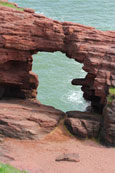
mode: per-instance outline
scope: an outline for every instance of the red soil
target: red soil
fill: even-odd
[[[43,139],[39,141],[29,140],[24,141],[20,140],[12,139],[5,139],[3,143],[5,147],[8,147],[8,151],[7,155],[14,158],[14,160],[4,161],[20,169],[24,169],[29,171],[31,173],[115,173],[115,148],[107,148],[99,144],[94,141],[89,140],[85,141],[80,141],[69,135],[65,129],[61,125],[58,127]],[[66,162],[68,161],[57,162],[55,161],[56,157],[64,153],[78,153],[80,157],[80,162]]]

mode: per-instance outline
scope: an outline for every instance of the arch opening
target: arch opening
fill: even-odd
[[[82,64],[79,63],[72,59],[67,58],[66,55],[60,52],[51,53],[43,52],[39,52],[39,53],[33,56],[33,62],[32,71],[36,74],[38,75],[39,81],[38,91],[37,98],[42,104],[53,106],[58,109],[60,109],[64,111],[77,110],[81,111],[85,111],[87,106],[90,104],[83,99],[83,93],[81,90],[81,86],[73,86],[71,83],[72,79],[77,77],[78,78],[85,78],[85,77],[87,73],[83,70],[82,69]]]

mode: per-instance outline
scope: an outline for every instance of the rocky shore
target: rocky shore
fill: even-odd
[[[14,4],[16,8],[0,5],[0,100],[0,137],[8,137],[22,139],[40,139],[53,130],[57,126],[61,119],[64,119],[64,123],[69,131],[78,138],[84,139],[87,138],[94,138],[108,146],[115,146],[115,95],[113,92],[113,97],[109,105],[107,100],[109,93],[109,89],[111,88],[115,89],[115,31],[99,31],[94,28],[70,22],[61,22],[50,19],[40,14],[36,14],[33,9],[24,9],[18,10],[18,6]],[[49,52],[61,51],[69,58],[73,58],[74,60],[83,64],[83,69],[88,73],[84,79],[72,79],[72,85],[81,85],[84,93],[83,95],[85,99],[91,101],[92,112],[86,112],[71,111],[65,113],[50,106],[46,106],[36,101],[37,90],[38,84],[39,86],[38,76],[32,72],[32,63],[33,59],[32,55],[33,55],[40,51]]]
[[[115,173],[115,168],[114,164],[115,156],[115,148],[108,149],[100,144],[115,147],[115,31],[99,31],[94,28],[70,22],[61,22],[50,19],[40,14],[36,14],[32,9],[19,8],[16,4],[8,3],[13,5],[8,7],[7,0],[3,0],[4,4],[0,4],[0,162],[8,163],[13,165],[20,169],[26,169],[32,173],[63,173],[66,169],[66,173],[77,173],[84,173],[87,169],[89,173],[95,172],[98,173]],[[66,54],[67,58],[73,58],[74,60],[83,64],[83,69],[88,73],[84,79],[72,79],[72,85],[82,85],[83,96],[85,99],[91,101],[91,108],[89,112],[71,111],[71,110],[65,113],[51,106],[47,106],[42,104],[36,100],[37,90],[39,83],[38,76],[32,72],[32,67],[33,55],[40,51],[49,52],[61,51],[61,52]],[[56,162],[57,160],[62,162],[60,163]],[[72,163],[73,159],[76,163]]]

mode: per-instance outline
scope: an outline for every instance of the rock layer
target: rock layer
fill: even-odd
[[[0,9],[0,89],[0,97],[8,96],[12,96],[26,98],[36,97],[36,91],[38,84],[37,78],[30,74],[32,69],[32,55],[40,51],[51,52],[60,51],[66,54],[68,58],[72,58],[81,63],[83,63],[83,69],[88,73],[85,79],[76,79],[72,81],[72,84],[77,85],[82,85],[82,89],[84,93],[84,98],[91,101],[94,108],[102,111],[103,106],[106,104],[106,96],[108,93],[108,86],[115,86],[115,45],[115,32],[109,31],[99,31],[94,28],[85,26],[79,24],[68,22],[60,22],[47,18],[43,15],[35,14],[34,11],[26,9],[23,11],[17,11],[17,10],[1,6]]]
[[[54,129],[58,124],[60,120],[64,117],[65,114],[61,111],[57,110],[54,108],[50,106],[46,106],[41,104],[37,101],[29,100],[22,100],[18,99],[14,100],[4,100],[0,101],[0,136],[5,137],[17,138],[22,139],[39,139],[43,137],[48,133]]]

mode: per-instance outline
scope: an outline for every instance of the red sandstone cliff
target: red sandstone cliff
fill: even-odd
[[[82,89],[84,93],[84,98],[91,101],[92,105],[95,110],[102,111],[103,107],[106,103],[106,97],[108,93],[108,88],[111,86],[115,87],[115,31],[99,31],[94,28],[81,25],[69,22],[59,22],[38,14],[35,14],[33,10],[26,9],[23,11],[18,11],[14,9],[0,6],[0,98],[8,97],[31,98],[36,98],[38,83],[38,77],[32,71],[32,62],[33,60],[32,55],[40,51],[52,52],[59,51],[66,54],[68,58],[72,58],[81,63],[83,63],[83,68],[87,73],[85,79],[74,79],[72,82],[73,85],[82,85]],[[30,109],[27,109],[28,105],[25,100],[20,110],[26,110],[23,117],[19,118],[20,113],[15,115],[14,114],[10,106],[11,115],[9,118],[9,111],[7,108],[7,102],[5,109],[1,110],[0,119],[0,134],[10,136],[15,136],[19,138],[23,137],[24,132],[24,138],[33,138],[38,135],[39,131],[42,131],[40,121],[47,130],[48,125],[51,124],[50,130],[54,128],[58,123],[59,119],[65,115],[61,112],[52,108],[35,103],[37,111],[37,117],[34,117],[36,110],[32,110],[33,114],[29,115]],[[94,131],[96,136],[100,135],[101,120],[95,120],[95,116],[91,115],[82,114],[78,112],[73,112],[74,114],[65,121],[74,133],[74,129],[78,129],[79,133],[85,136],[94,136]],[[111,109],[107,109],[108,114],[105,114],[105,118],[103,118],[103,127],[101,133],[104,142],[115,145],[115,124],[114,120],[115,112],[114,105]],[[42,108],[42,113],[45,117],[45,120],[41,114],[41,106]],[[30,133],[32,128],[34,131],[34,135]],[[52,114],[49,121],[49,114]],[[15,101],[13,101],[14,107],[15,109]],[[30,106],[34,105],[33,101],[30,105]],[[107,121],[108,117],[110,121]],[[36,123],[32,121],[37,121]],[[77,123],[82,122],[84,123]],[[29,133],[28,132],[29,127]]]
[[[81,25],[69,22],[58,22],[40,15],[28,10],[23,11],[19,11],[1,6],[0,9],[0,89],[0,96],[10,96],[12,91],[12,96],[23,97],[36,97],[36,89],[38,85],[37,77],[31,74],[32,64],[32,55],[40,51],[52,52],[56,51],[60,51],[66,54],[68,58],[72,58],[79,62],[84,64],[83,69],[88,73],[85,79],[76,79],[71,82],[75,85],[82,85],[82,89],[84,92],[84,97],[87,99],[92,101],[92,105],[96,106],[96,104],[105,104],[106,100],[107,91],[109,86],[115,86],[115,32],[109,31],[105,32],[103,31],[99,31],[94,28]]]

